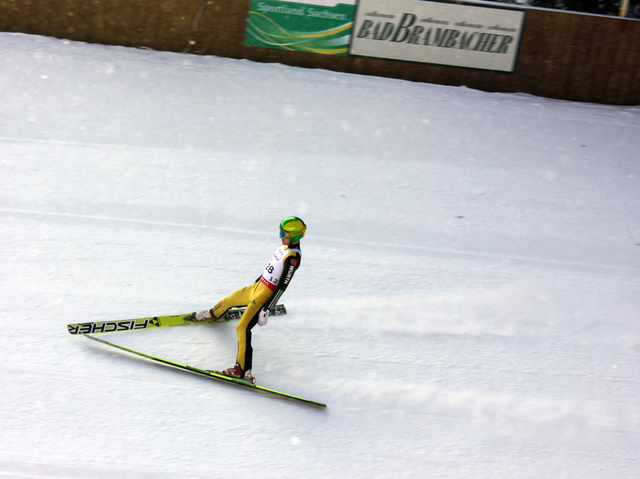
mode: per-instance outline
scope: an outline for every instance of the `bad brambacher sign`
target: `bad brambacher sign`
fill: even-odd
[[[352,36],[351,54],[355,55],[509,72],[514,71],[525,12],[517,8],[490,6],[473,3],[449,3],[430,1],[404,0],[359,0]]]

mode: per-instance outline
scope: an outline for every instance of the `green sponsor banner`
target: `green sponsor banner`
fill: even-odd
[[[245,40],[246,45],[333,55],[347,55],[348,53],[355,12],[355,0],[344,0],[345,2],[332,5],[325,0],[316,0],[316,3],[300,3],[295,1],[265,0],[252,0],[248,16]]]

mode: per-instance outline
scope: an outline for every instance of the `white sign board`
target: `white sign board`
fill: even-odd
[[[446,3],[434,1],[406,0],[360,0],[357,9],[350,52],[353,55],[418,62],[508,72],[514,72],[525,15],[524,9],[467,3]]]

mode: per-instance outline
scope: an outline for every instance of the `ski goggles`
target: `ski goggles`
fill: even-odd
[[[279,234],[280,238],[284,239],[285,238],[292,238],[292,240],[298,239],[298,240],[305,236],[304,235],[306,231],[306,225],[302,230],[296,231],[292,231],[288,232],[286,231],[282,228],[280,228],[280,232]]]

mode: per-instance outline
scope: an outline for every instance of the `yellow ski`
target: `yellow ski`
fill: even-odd
[[[187,313],[175,315],[159,316],[120,320],[78,323],[72,323],[67,325],[69,334],[87,334],[122,331],[127,331],[165,327],[180,325],[199,324],[204,324],[214,322],[223,322],[235,320],[239,320],[246,308],[232,308],[221,318],[215,321],[211,319],[196,323],[183,319],[191,313]],[[276,306],[275,311],[271,311],[271,315],[283,315],[287,313],[284,305],[281,304]]]
[[[253,389],[253,390],[273,395],[307,404],[327,408],[326,404],[285,393],[254,384],[243,380],[232,378],[206,370],[161,358],[145,353],[140,352],[102,339],[91,336],[87,334],[82,334],[87,338],[118,349],[170,366],[221,381]]]

